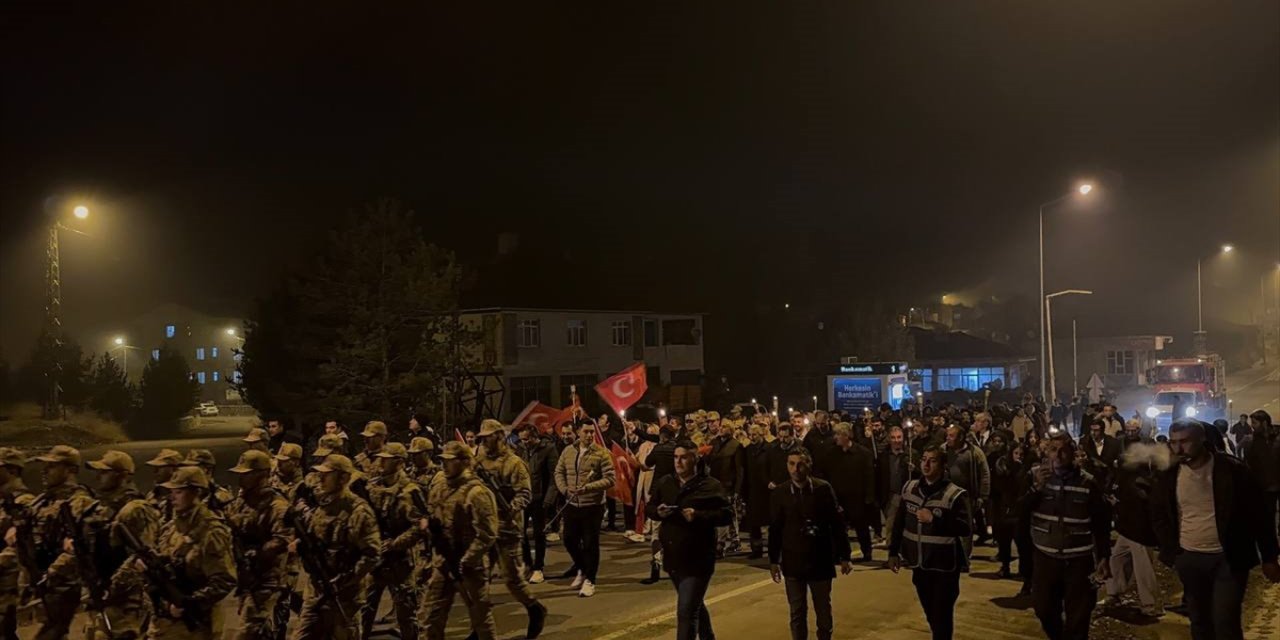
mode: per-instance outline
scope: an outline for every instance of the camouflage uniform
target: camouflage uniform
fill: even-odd
[[[100,640],[127,637],[132,633],[140,637],[149,609],[145,594],[145,583],[139,574],[124,567],[129,552],[119,529],[126,528],[143,544],[153,545],[160,528],[160,515],[131,480],[125,480],[118,488],[98,494],[99,506],[86,516],[82,531],[95,554],[96,565],[106,583],[102,601],[104,608],[103,615],[91,615],[85,637]],[[134,473],[134,461],[124,452],[108,451],[99,461],[90,461],[87,466],[96,470],[114,470]]]
[[[213,640],[222,616],[216,605],[236,586],[236,570],[233,559],[230,529],[222,517],[210,510],[205,501],[197,501],[186,513],[174,513],[172,519],[162,525],[154,550],[159,558],[173,564],[183,582],[195,589],[184,597],[183,607],[197,606],[203,614],[197,629],[189,629],[183,621],[172,617],[168,609],[172,603],[152,600],[155,605],[149,636],[153,640],[173,638]],[[190,466],[179,470],[171,481],[165,484],[166,488],[198,487],[207,489],[209,483],[202,470]]]
[[[168,521],[172,515],[172,508],[168,498],[169,490],[157,484],[146,496],[147,500],[160,516],[162,522]],[[182,466],[184,459],[178,451],[170,449],[161,449],[154,458],[145,464],[154,468],[165,467],[177,468]]]
[[[211,451],[206,449],[191,449],[183,463],[184,467],[199,467],[204,473],[209,485],[206,491],[206,505],[215,513],[221,515],[227,506],[234,500],[235,496],[230,489],[218,485],[214,480],[214,473],[216,469],[216,459]]]
[[[20,604],[22,573],[16,550],[6,546],[0,553],[0,638],[7,640],[17,638],[17,609]],[[6,448],[0,450],[0,461],[13,476],[7,483],[0,487],[0,496],[7,502],[12,500],[16,507],[26,509],[34,502],[35,496],[25,485],[21,479],[20,475],[26,461],[22,453],[16,449]],[[16,514],[7,513],[0,506],[0,538],[13,525]]]
[[[345,640],[359,638],[359,630],[355,618],[362,580],[377,564],[381,541],[375,516],[369,504],[346,488],[336,493],[318,495],[315,508],[311,509],[304,524],[308,537],[323,545],[328,566],[341,578],[336,586],[339,603],[331,603],[325,597],[314,575],[305,581],[304,600],[299,618],[299,627],[293,640],[315,640],[324,639]],[[322,473],[342,472],[351,475],[355,466],[344,455],[331,454],[315,470]],[[348,618],[343,621],[338,605]]]
[[[251,493],[241,488],[239,495],[228,507],[225,514],[233,536],[233,549],[238,579],[236,594],[239,599],[240,628],[234,637],[238,640],[267,640],[277,637],[277,609],[280,599],[286,595],[289,536],[284,521],[289,502],[265,482]],[[238,465],[230,470],[234,473],[271,472],[272,458],[258,449],[243,453]],[[287,625],[287,616],[282,622]]]
[[[418,633],[415,615],[418,599],[416,584],[411,580],[414,569],[416,547],[422,536],[417,522],[423,517],[415,503],[413,493],[423,491],[401,469],[390,475],[383,474],[373,478],[368,484],[370,501],[378,522],[383,543],[380,561],[371,576],[362,613],[362,637],[368,637],[372,630],[384,590],[389,589],[402,640],[416,640]],[[392,443],[385,446],[378,459],[408,458],[405,446],[399,443]]]
[[[528,584],[521,574],[519,566],[522,555],[520,541],[524,524],[524,511],[531,499],[531,484],[529,471],[523,460],[507,450],[495,458],[483,454],[478,462],[507,499],[510,508],[508,512],[498,512],[499,526],[496,543],[499,563],[507,589],[518,602],[527,607],[538,605],[538,600],[530,593]]]
[[[284,443],[274,458],[276,466],[271,478],[273,490],[282,495],[290,506],[298,499],[298,491],[304,480],[300,467],[303,454],[301,446],[293,443]],[[302,599],[298,578],[301,570],[296,554],[290,552],[287,557],[285,582],[282,588],[282,593],[273,616],[277,640],[284,640],[288,622],[293,611],[300,608]],[[289,478],[283,475],[281,463],[288,460],[298,461],[298,467]]]
[[[72,480],[55,487],[49,487],[32,502],[34,520],[33,533],[38,562],[45,571],[44,576],[33,576],[32,583],[40,583],[43,579],[43,623],[35,638],[39,640],[59,640],[68,637],[69,628],[81,598],[81,582],[74,557],[62,551],[65,534],[60,519],[61,506],[67,502],[74,518],[79,519],[94,501],[88,489]],[[81,454],[72,447],[60,445],[52,448],[49,454],[35,459],[50,464],[57,463],[81,466]],[[44,564],[50,558],[50,564]]]
[[[428,504],[432,521],[439,523],[444,540],[432,544],[447,543],[456,557],[446,559],[443,554],[436,552],[433,561],[433,571],[424,603],[427,640],[443,640],[455,593],[460,593],[468,609],[471,626],[479,640],[494,640],[495,626],[487,586],[487,571],[483,563],[497,536],[498,521],[493,493],[468,469],[451,479],[443,473],[436,475],[429,490]],[[472,459],[471,449],[461,442],[448,442],[444,448],[441,459]],[[461,574],[461,580],[456,579],[454,570]],[[445,565],[450,562],[455,564],[450,568]]]
[[[405,471],[419,488],[424,499],[434,477],[440,471],[440,467],[433,462],[429,456],[435,449],[434,443],[426,437],[416,437],[411,440],[408,449],[411,464],[417,454],[428,454],[423,466],[412,464]],[[412,582],[416,585],[425,584],[430,575],[431,553],[429,546],[423,546],[418,548]]]
[[[319,439],[317,448],[312,452],[312,459],[317,465],[322,463],[330,455],[342,453],[344,444],[342,438],[335,434],[326,434]],[[313,493],[318,490],[320,473],[313,469],[303,476],[303,482]],[[297,490],[295,487],[295,501]]]
[[[354,457],[355,466],[366,476],[372,477],[378,475],[378,468],[377,455],[382,452],[382,448],[372,451],[365,449]],[[384,422],[377,421],[370,421],[360,436],[367,438],[381,436],[384,442],[382,447],[385,447],[388,430]]]

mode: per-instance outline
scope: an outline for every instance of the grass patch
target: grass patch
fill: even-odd
[[[79,447],[114,443],[128,440],[121,424],[102,417],[93,412],[82,412],[68,411],[66,419],[45,420],[42,416],[40,406],[30,403],[22,403],[0,407],[0,446],[29,447],[46,447],[63,444]]]

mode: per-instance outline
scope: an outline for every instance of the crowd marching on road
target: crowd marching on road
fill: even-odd
[[[1080,414],[1027,397],[1019,407],[883,406],[853,415],[824,411],[786,415],[740,408],[660,417],[655,424],[590,417],[577,406],[563,424],[511,426],[487,419],[471,431],[436,429],[415,415],[403,430],[370,421],[358,432],[360,451],[339,421],[330,421],[314,442],[301,442],[274,418],[249,432],[234,468],[239,491],[216,484],[212,452],[164,450],[143,463],[155,469],[156,484],[145,493],[134,484],[135,459],[116,450],[86,462],[75,448],[60,445],[30,460],[18,450],[0,449],[0,639],[16,639],[20,607],[35,601],[40,640],[66,638],[82,606],[89,638],[216,638],[226,631],[247,640],[369,637],[385,593],[399,638],[441,640],[457,600],[475,639],[496,638],[489,584],[498,580],[527,613],[526,638],[539,637],[549,611],[529,587],[559,577],[585,599],[600,589],[602,530],[650,545],[651,571],[644,585],[668,581],[675,592],[677,639],[715,638],[705,599],[719,559],[742,553],[784,586],[791,619],[758,637],[810,638],[810,607],[817,639],[834,638],[832,583],[882,547],[890,554],[882,569],[911,569],[911,581],[934,638],[952,638],[955,608],[975,545],[994,545],[1000,578],[1017,582],[1049,639],[1087,638],[1095,607],[1124,607],[1132,587],[1143,616],[1165,616],[1155,561],[1173,568],[1184,587],[1183,613],[1196,640],[1242,639],[1242,602],[1252,568],[1278,582],[1277,511],[1280,504],[1280,428],[1260,409],[1233,426],[1180,419],[1156,439],[1139,420],[1123,421],[1113,406],[1091,406]],[[561,542],[573,566],[548,576],[547,546]],[[43,491],[28,490],[20,475],[29,462],[43,465]],[[218,603],[229,596],[236,601],[233,620]],[[79,480],[90,472],[98,477],[92,490]]]

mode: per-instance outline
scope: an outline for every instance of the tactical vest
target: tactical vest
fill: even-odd
[[[1091,555],[1094,551],[1094,546],[1089,505],[1092,475],[1080,470],[1079,475],[1064,482],[1055,476],[1051,476],[1039,491],[1039,502],[1031,516],[1031,535],[1034,546],[1042,552],[1054,558],[1065,559]]]
[[[956,484],[949,482],[940,495],[925,497],[919,491],[920,480],[914,478],[905,485],[902,496],[905,521],[901,554],[907,566],[914,569],[950,572],[965,570],[968,565],[966,547],[959,537],[952,535],[937,535],[938,527],[953,518],[952,514],[956,501],[966,492]],[[921,509],[927,509],[933,512],[933,520],[927,524],[917,520],[917,512]]]

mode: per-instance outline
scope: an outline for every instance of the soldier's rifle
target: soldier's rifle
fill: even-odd
[[[59,522],[66,537],[72,541],[73,555],[80,575],[89,593],[89,607],[103,624],[108,634],[112,633],[112,624],[106,612],[106,598],[110,584],[110,576],[104,574],[97,561],[97,556],[88,541],[88,534],[84,525],[90,516],[101,507],[101,502],[95,500],[83,510],[80,517],[76,518],[72,511],[70,501],[64,501],[59,507]]]
[[[180,570],[177,563],[156,553],[154,549],[142,543],[127,526],[119,526],[114,529],[120,533],[127,547],[141,564],[149,584],[152,600],[158,605],[166,603],[179,608],[182,612],[180,618],[189,631],[197,631],[207,628],[206,621],[210,618],[208,605],[193,598],[195,588]]]
[[[512,512],[510,500],[514,497],[515,489],[508,486],[500,485],[494,477],[481,464],[477,462],[472,469],[477,478],[481,480],[490,491],[494,494],[499,513],[505,516],[509,516]]]
[[[312,534],[304,521],[301,511],[292,505],[285,515],[285,523],[294,530],[298,558],[312,580],[319,588],[321,597],[332,602],[344,625],[349,625],[351,620],[341,603],[336,583],[337,573],[329,564],[322,541]],[[299,500],[305,503],[314,493],[305,485],[299,488]]]
[[[44,572],[35,542],[34,530],[35,526],[35,515],[32,506],[18,503],[15,495],[10,493],[4,496],[3,504],[4,510],[16,532],[15,552],[19,564],[27,573],[31,582],[30,587],[32,594],[37,598],[43,595],[45,585]]]

